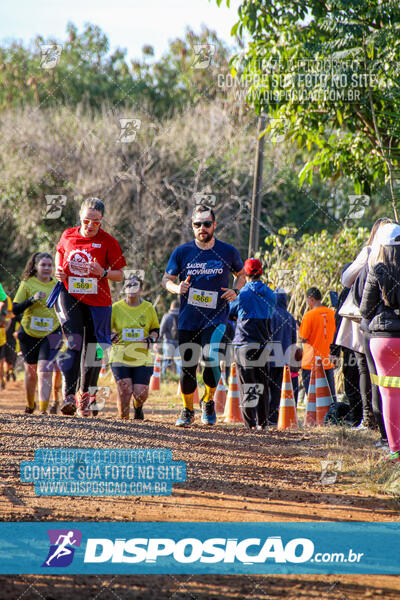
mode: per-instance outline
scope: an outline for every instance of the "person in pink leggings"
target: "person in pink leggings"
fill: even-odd
[[[389,223],[381,226],[377,234],[380,246],[379,252],[374,262],[370,267],[363,293],[360,309],[363,320],[360,328],[370,334],[370,349],[375,363],[377,375],[370,376],[379,387],[382,399],[383,416],[388,439],[390,454],[389,458],[394,462],[400,462],[400,225],[396,223]]]
[[[389,447],[392,453],[397,455],[391,459],[400,460],[398,455],[400,450],[400,387],[390,387],[395,381],[389,379],[385,382],[381,377],[386,377],[400,379],[400,337],[396,338],[375,337],[370,340],[370,348],[373,356],[377,371],[378,381],[381,393],[383,408],[383,414],[388,440]]]

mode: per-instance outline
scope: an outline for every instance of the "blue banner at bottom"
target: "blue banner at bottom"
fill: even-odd
[[[192,523],[104,522],[100,523],[74,522],[48,522],[44,523],[0,523],[0,574],[229,574],[271,574],[275,573],[298,574],[400,574],[400,523],[333,523],[329,522],[309,523],[294,522],[252,523]]]

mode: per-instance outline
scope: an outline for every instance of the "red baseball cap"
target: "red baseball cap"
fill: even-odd
[[[261,275],[263,271],[262,269],[262,265],[259,259],[250,258],[245,261],[244,266],[244,270],[247,275]]]

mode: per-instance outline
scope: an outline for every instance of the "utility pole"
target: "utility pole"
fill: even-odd
[[[265,136],[260,137],[261,132],[266,128],[266,114],[261,114],[258,120],[258,131],[256,152],[252,199],[251,216],[248,255],[250,258],[259,249],[259,230],[260,220],[261,202],[262,180],[264,145]]]

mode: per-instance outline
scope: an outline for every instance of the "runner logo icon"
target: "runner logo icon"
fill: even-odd
[[[50,530],[46,530],[50,541],[50,546],[48,554],[45,561],[42,565],[42,567],[67,567],[72,563],[74,555],[75,548],[81,546],[82,534],[81,530],[69,529],[54,529]]]

